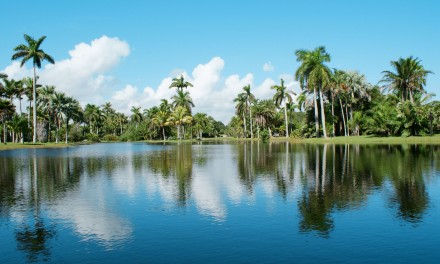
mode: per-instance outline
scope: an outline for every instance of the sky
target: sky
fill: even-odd
[[[37,1],[22,0],[2,2],[2,28],[3,36],[0,42],[0,71],[8,74],[10,78],[19,79],[32,74],[31,62],[20,68],[19,61],[12,61],[13,48],[25,42],[22,35],[27,34],[35,38],[47,36],[41,47],[56,60],[54,65],[44,64],[38,71],[40,85],[56,85],[58,90],[76,98],[83,106],[88,103],[100,105],[110,101],[116,110],[129,114],[131,107],[149,108],[159,104],[162,98],[170,100],[176,90],[169,88],[172,78],[182,75],[195,86],[188,89],[195,103],[193,113],[204,112],[227,124],[235,112],[233,100],[245,85],[251,84],[251,90],[259,100],[271,98],[274,92],[269,88],[284,79],[289,89],[299,94],[300,88],[293,76],[299,65],[294,52],[299,49],[311,50],[319,46],[325,46],[331,57],[328,67],[361,72],[371,84],[378,84],[384,70],[392,70],[389,62],[410,56],[418,57],[425,68],[435,73],[428,76],[426,91],[437,94],[436,101],[440,95],[440,34],[438,28],[440,24],[440,1],[428,0],[409,1],[387,0],[378,1],[342,0],[325,1],[309,0],[261,0],[247,1],[217,0],[207,1],[187,0],[137,1],[87,0],[67,1],[43,0]]]

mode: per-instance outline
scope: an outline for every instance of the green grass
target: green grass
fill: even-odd
[[[435,135],[433,136],[422,136],[400,137],[388,137],[366,136],[362,136],[338,137],[323,139],[325,138],[319,138],[297,139],[289,139],[290,142],[299,143],[322,144],[328,143],[333,144],[440,144],[440,135]],[[284,137],[283,141],[287,140]],[[281,139],[276,139],[277,141]]]
[[[77,145],[78,144],[73,144],[57,143],[59,144],[51,143],[6,143],[8,144],[1,143],[0,146],[0,150],[23,149],[21,148],[57,148],[68,147]]]
[[[279,137],[269,139],[272,142],[284,142],[288,141],[293,143],[304,144],[327,144],[325,143],[334,144],[440,144],[440,133],[431,137],[429,136],[396,137],[359,136],[341,137],[326,138],[328,139],[320,138],[308,138],[302,139]],[[0,151],[5,150],[27,148],[57,148],[74,146],[82,143],[68,143],[70,144],[60,143],[57,144],[53,143],[9,143],[6,144],[0,143]],[[228,137],[222,138],[204,138],[202,142],[249,141],[254,141],[259,140],[256,138],[253,139],[247,138],[248,139]],[[188,139],[184,140],[150,140],[142,141],[140,142],[153,143],[170,143],[172,144],[186,142],[199,142],[195,139]]]

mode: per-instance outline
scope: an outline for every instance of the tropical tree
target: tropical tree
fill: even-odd
[[[275,105],[273,101],[271,100],[256,100],[256,102],[253,108],[254,110],[254,116],[255,122],[257,125],[258,131],[259,133],[260,127],[264,128],[268,128],[269,132],[269,136],[271,136],[271,133],[270,124],[272,120],[275,116],[276,114]]]
[[[207,114],[203,113],[196,113],[193,118],[195,123],[194,127],[198,133],[198,137],[201,141],[203,137],[203,132],[207,127],[209,123],[209,120]]]
[[[246,100],[246,107],[248,111],[249,109],[249,116],[250,130],[251,138],[253,138],[253,133],[252,114],[252,105],[255,100],[255,97],[250,91],[251,88],[249,83],[249,85],[243,87],[244,92],[244,96]]]
[[[299,82],[302,89],[313,93],[315,113],[315,125],[317,138],[319,135],[319,118],[317,102],[317,92],[319,95],[321,110],[321,119],[324,137],[327,138],[325,122],[324,99],[322,95],[322,90],[327,88],[327,86],[330,82],[331,78],[331,71],[324,63],[330,61],[330,55],[326,52],[325,47],[321,46],[311,51],[301,49],[296,51],[297,61],[302,62],[295,74],[295,79]]]
[[[186,124],[190,124],[191,123],[193,119],[189,114],[186,108],[181,106],[179,106],[175,108],[168,119],[168,123],[176,125],[178,138],[180,140],[185,133],[184,129],[184,125]]]
[[[189,92],[178,90],[176,96],[175,94],[172,98],[173,103],[172,103],[174,108],[181,107],[182,107],[186,108],[189,114],[191,114],[191,108],[195,106],[192,99],[189,94]]]
[[[285,80],[281,79],[281,85],[275,85],[271,86],[271,89],[273,89],[276,91],[274,96],[273,97],[274,102],[277,107],[281,108],[281,105],[284,105],[284,117],[285,121],[286,137],[289,137],[288,126],[287,107],[287,103],[292,103],[292,95],[296,95],[293,91],[289,91],[285,85],[284,87],[284,81]]]
[[[141,111],[141,107],[138,107],[132,106],[131,110],[132,114],[130,118],[131,118],[131,121],[135,123],[136,128],[138,128],[138,124],[143,120],[143,117]]]
[[[183,91],[183,88],[193,87],[193,85],[189,82],[185,81],[183,75],[181,75],[180,78],[173,78],[172,81],[171,86],[170,84],[169,88],[177,88],[177,91]]]
[[[41,68],[42,62],[46,60],[50,63],[54,64],[55,62],[53,58],[49,55],[44,52],[40,47],[43,41],[45,40],[46,36],[43,36],[36,40],[24,33],[24,37],[28,45],[22,44],[18,45],[13,50],[17,52],[12,56],[12,60],[21,59],[21,68],[28,60],[32,60],[33,68],[33,97],[34,107],[36,104],[36,78],[37,80],[36,71],[36,67]],[[36,111],[36,106],[33,109],[33,143],[36,143],[37,134],[36,133],[37,118]]]
[[[247,109],[246,101],[247,103],[246,95],[243,93],[241,93],[233,100],[236,104],[235,109],[236,107],[236,113],[239,117],[240,115],[242,116],[244,131],[244,136],[245,138],[247,134],[246,115],[246,107]]]
[[[73,120],[78,122],[78,121],[82,120],[82,113],[83,115],[82,109],[78,101],[72,97],[66,96],[64,99],[63,104],[61,108],[61,110],[64,115],[65,122],[66,124],[65,139],[65,143],[68,144],[69,123],[69,122],[72,118]]]
[[[391,65],[394,69],[394,71],[383,71],[382,73],[384,75],[381,81],[382,82],[386,83],[385,87],[394,92],[400,96],[402,102],[406,100],[410,100],[414,104],[414,95],[417,93],[425,93],[424,87],[426,84],[426,78],[428,74],[433,73],[430,71],[425,69],[421,64],[421,60],[412,56],[406,58],[400,58],[396,61],[391,61]]]
[[[15,112],[15,107],[9,100],[1,99],[0,97],[0,119],[3,125],[3,132],[4,144],[8,143],[7,142],[7,130],[6,123],[7,119],[11,117]]]
[[[152,124],[155,126],[159,127],[162,131],[163,140],[166,140],[165,129],[166,126],[168,126],[169,122],[168,123],[169,114],[168,112],[161,110],[159,110],[152,119]]]

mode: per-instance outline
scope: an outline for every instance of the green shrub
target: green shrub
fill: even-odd
[[[118,141],[118,137],[116,135],[112,134],[108,134],[106,135],[101,139],[104,141],[109,142],[113,142]]]

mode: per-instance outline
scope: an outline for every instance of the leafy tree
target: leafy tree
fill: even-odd
[[[284,117],[285,121],[286,137],[289,137],[288,125],[287,108],[287,103],[292,103],[292,95],[297,95],[292,91],[287,90],[287,87],[284,86],[284,81],[285,80],[281,79],[281,85],[275,85],[270,88],[276,90],[276,92],[273,98],[274,102],[277,107],[281,108],[282,103],[284,103]]]
[[[324,46],[320,46],[311,51],[305,50],[297,50],[295,53],[298,61],[302,63],[295,73],[295,79],[300,82],[301,88],[310,92],[313,91],[315,114],[315,125],[317,138],[319,135],[319,117],[317,105],[317,93],[319,94],[321,109],[321,119],[324,137],[327,138],[325,123],[324,98],[321,90],[326,89],[331,79],[331,71],[324,63],[330,61],[330,55],[326,51]]]
[[[28,60],[32,60],[33,68],[33,96],[34,106],[36,105],[36,67],[41,68],[42,62],[46,60],[50,63],[54,64],[55,62],[52,57],[43,51],[40,46],[47,36],[43,36],[36,40],[24,33],[24,37],[28,45],[22,44],[18,45],[13,50],[17,52],[12,56],[12,60],[21,59],[21,68]],[[36,106],[33,110],[33,143],[36,143],[36,127],[37,121]]]
[[[427,70],[421,65],[421,61],[417,58],[410,57],[406,58],[400,58],[396,61],[391,61],[391,65],[395,71],[383,71],[384,76],[381,82],[386,83],[385,87],[394,92],[401,97],[401,102],[406,100],[410,100],[414,104],[414,95],[418,93],[425,93],[424,87],[426,84],[426,78],[428,74],[432,73],[431,71]]]
[[[172,82],[169,88],[177,88],[177,90],[182,92],[183,90],[183,88],[193,87],[193,85],[189,82],[185,81],[183,75],[181,75],[180,78],[176,78],[178,77],[172,79]]]

